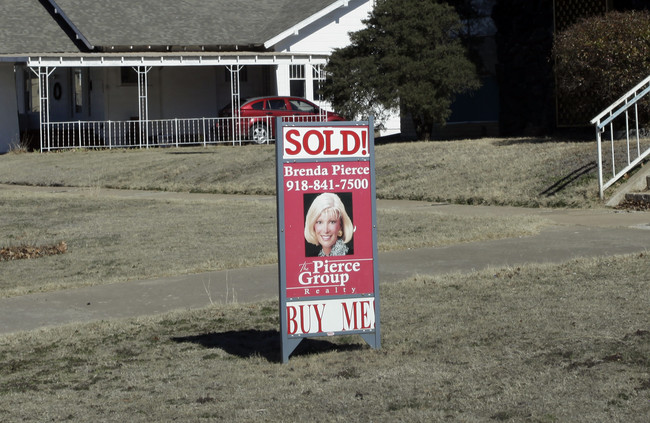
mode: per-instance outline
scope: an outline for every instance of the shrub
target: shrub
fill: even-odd
[[[615,101],[650,74],[650,12],[631,12],[612,12],[605,15],[591,17],[583,20],[556,35],[554,43],[554,56],[556,61],[557,89],[560,96],[568,100],[578,113],[587,113],[592,117]]]

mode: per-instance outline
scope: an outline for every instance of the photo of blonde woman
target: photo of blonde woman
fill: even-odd
[[[352,221],[339,195],[332,193],[324,193],[315,197],[311,203],[305,217],[305,223],[304,234],[306,242],[306,256],[311,257],[316,256],[320,257],[349,255],[353,253],[352,240],[354,229]]]

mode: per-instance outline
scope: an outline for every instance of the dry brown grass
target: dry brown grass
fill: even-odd
[[[433,142],[400,143],[376,146],[377,194],[379,198],[401,198],[417,200],[444,201],[455,203],[513,205],[519,206],[584,207],[596,205],[598,192],[595,167],[596,142],[561,142],[550,139],[491,139]],[[209,147],[137,150],[75,151],[40,154],[5,155],[0,160],[0,183],[27,185],[95,187],[217,193],[275,194],[275,146],[246,146],[238,147],[218,146]]]
[[[0,297],[133,280],[137,280],[271,263],[277,262],[276,209],[274,198],[250,199],[246,197],[192,196],[134,196],[130,193],[100,194],[92,189],[63,192],[47,192],[16,190],[0,190],[0,248],[7,247],[21,248],[26,245],[45,245],[66,242],[67,250],[65,255],[43,257],[33,260],[2,262],[0,274]],[[384,251],[526,235],[538,232],[544,223],[541,218],[524,216],[506,217],[460,217],[441,214],[433,206],[404,212],[398,209],[379,210],[379,248]]]
[[[0,261],[32,259],[54,255],[63,254],[67,252],[67,245],[64,240],[54,245],[42,245],[38,246],[30,245],[24,245],[12,247],[8,247],[0,248]]]
[[[422,143],[424,142],[383,145],[377,151],[378,196],[385,198],[401,198],[469,204],[509,205],[535,207],[589,207],[597,204],[596,198],[598,193],[595,162],[596,150],[595,142],[558,142],[548,139],[487,139]]]
[[[278,258],[275,249],[275,210],[273,201],[219,200],[205,200],[117,198],[85,193],[47,193],[12,191],[1,191],[0,196],[0,213],[4,216],[0,224],[0,247],[55,244],[64,240],[67,245],[67,254],[35,259],[3,262],[0,277],[0,296],[20,295],[31,292],[70,288],[82,286],[246,266],[251,264],[272,263]]]
[[[222,306],[145,318],[77,325],[0,337],[0,421],[309,421],[408,421],[645,422],[650,412],[650,298],[647,294],[649,258],[648,254],[604,259],[571,261],[566,264],[504,268],[470,274],[433,277],[421,276],[398,284],[382,285],[382,350],[370,350],[355,336],[304,341],[287,365],[278,364],[279,350],[277,302]]]

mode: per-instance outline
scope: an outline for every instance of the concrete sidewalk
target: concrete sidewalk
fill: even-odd
[[[516,266],[531,263],[561,262],[578,257],[595,257],[648,251],[650,247],[650,213],[636,212],[620,212],[606,209],[584,210],[530,209],[507,207],[491,207],[448,205],[418,202],[380,201],[377,208],[394,208],[438,207],[441,213],[490,216],[532,214],[544,217],[550,222],[537,236],[458,244],[452,246],[379,253],[380,283],[396,282],[417,274],[443,274],[451,272],[469,272],[493,267]],[[278,298],[277,264],[239,269],[106,285],[48,293],[42,293],[12,298],[0,299],[0,334],[76,322],[83,322],[157,314],[177,309],[201,308],[211,304],[240,303]]]

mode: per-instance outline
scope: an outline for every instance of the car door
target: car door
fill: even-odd
[[[273,132],[274,130],[275,118],[280,117],[284,117],[293,115],[293,112],[285,98],[272,98],[267,100],[267,107],[270,113],[266,113],[270,118],[269,126]]]

